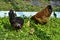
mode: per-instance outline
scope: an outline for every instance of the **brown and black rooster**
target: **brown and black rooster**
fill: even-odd
[[[11,24],[12,27],[17,30],[20,29],[21,29],[22,25],[23,27],[24,22],[23,18],[17,17],[16,18],[16,13],[13,12],[15,11],[11,9],[9,13],[9,20]]]
[[[30,18],[37,21],[36,22],[43,24],[47,23],[49,20],[49,18],[52,12],[52,8],[51,5],[48,5],[46,8],[39,12],[35,15]]]

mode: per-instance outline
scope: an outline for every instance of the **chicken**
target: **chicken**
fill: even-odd
[[[35,31],[34,28],[31,28],[30,32],[28,33],[32,35],[34,32]]]
[[[35,15],[31,17],[31,19],[36,20],[38,23],[45,24],[49,21],[49,18],[52,12],[52,8],[51,5],[48,5],[46,8],[39,12]]]
[[[53,14],[56,19],[57,17],[57,16],[55,12],[53,13],[55,14]]]
[[[9,13],[9,20],[11,24],[12,27],[17,30],[22,28],[23,24],[24,24],[24,20],[22,18],[18,17],[16,17],[16,13],[13,12],[15,11],[11,9]]]

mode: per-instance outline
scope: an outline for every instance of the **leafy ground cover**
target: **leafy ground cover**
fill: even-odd
[[[9,18],[5,17],[4,18],[0,18],[0,40],[60,40],[60,19],[58,18],[50,18],[49,22],[47,24],[43,25],[39,24],[35,24],[35,21],[31,20],[27,18],[24,19],[24,24],[21,30],[20,32],[20,30],[17,32],[14,30],[13,29],[11,25],[10,26]],[[35,31],[34,31],[33,35],[30,35],[29,32],[31,29],[32,28],[34,28]],[[30,26],[29,27],[27,21],[30,21],[30,25],[29,23]]]

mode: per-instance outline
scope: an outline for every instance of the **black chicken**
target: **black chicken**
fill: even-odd
[[[13,25],[13,28],[17,30],[20,29],[21,29],[22,25],[23,27],[24,22],[23,18],[17,17],[16,18],[16,13],[13,12],[15,11],[11,9],[9,13],[9,20],[11,24],[12,27]]]
[[[54,11],[54,14],[53,14],[56,19],[57,16],[55,12]]]

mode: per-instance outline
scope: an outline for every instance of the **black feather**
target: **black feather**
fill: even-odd
[[[16,17],[16,13],[14,13],[14,10],[10,10],[9,15],[9,20],[12,26],[16,29],[21,29],[21,27],[22,27],[24,22],[23,18],[19,17]]]

